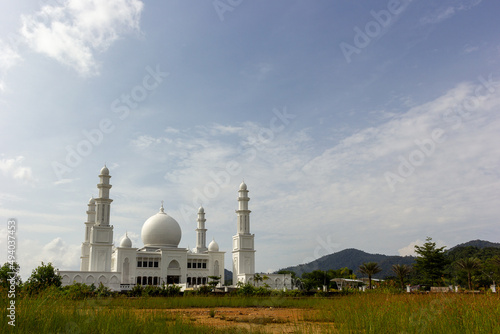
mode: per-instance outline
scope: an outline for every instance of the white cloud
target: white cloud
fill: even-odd
[[[423,241],[419,239],[416,239],[418,240],[412,242],[408,245],[400,249],[398,249],[398,254],[401,256],[415,256],[419,255],[415,252],[415,246],[423,246],[423,244],[427,241]],[[431,241],[436,243],[436,247],[439,248],[444,246],[448,247],[444,241],[442,240],[433,241],[435,240]]]
[[[2,72],[14,66],[22,60],[22,58],[12,47],[0,40],[0,72]]]
[[[33,240],[20,240],[19,251],[19,262],[21,266],[21,275],[24,280],[31,274],[31,270],[41,265],[42,261],[45,264],[51,262],[56,269],[77,269],[79,266],[81,251],[81,245],[68,245],[65,241],[58,237],[45,244],[41,244],[37,241]]]
[[[56,238],[45,244],[43,244],[36,240],[24,239],[19,231],[16,237],[17,241],[16,246],[16,261],[21,265],[21,275],[24,281],[28,278],[34,268],[39,267],[43,261],[46,264],[50,262],[57,268],[62,269],[66,268],[71,269],[75,269],[79,267],[79,259],[81,250],[80,245],[70,245],[60,238]],[[5,250],[7,244],[5,238],[0,238],[0,247]],[[0,231],[1,235],[7,235],[7,229],[1,226]],[[0,263],[3,264],[7,259],[6,255],[1,254]]]
[[[466,45],[464,49],[464,53],[466,53],[466,54],[474,52],[478,50],[480,48],[477,46]]]
[[[9,45],[4,42],[0,39],[0,93],[5,92],[6,88],[6,84],[3,80],[3,76],[4,76],[6,71],[19,63],[22,59],[18,52]]]
[[[253,64],[250,68],[240,71],[242,72],[240,73],[249,78],[256,79],[257,81],[261,81],[267,78],[268,74],[272,72],[274,70],[274,66],[270,63],[260,62],[261,63]]]
[[[37,52],[44,54],[64,64],[73,68],[82,75],[94,75],[98,73],[98,65],[95,58],[95,53],[104,51],[123,34],[139,30],[140,17],[144,4],[138,0],[115,0],[109,1],[87,0],[68,0],[57,6],[46,5],[42,7],[40,11],[33,15],[23,15],[21,32],[30,47]]]
[[[78,178],[74,178],[76,179],[62,179],[54,182],[55,185],[69,184],[74,182],[78,180]]]
[[[35,180],[33,176],[31,167],[23,166],[23,161],[26,159],[22,156],[17,156],[16,158],[4,159],[0,159],[0,171],[2,171],[3,175],[13,178],[13,179],[22,181],[24,183],[33,183]]]
[[[465,10],[469,10],[482,2],[482,0],[464,0],[462,1],[453,1],[453,4],[449,6],[442,6],[432,13],[424,17],[420,21],[424,24],[434,24],[439,23],[454,16],[459,12]]]
[[[418,255],[415,253],[415,247],[416,245],[420,246],[423,245],[424,242],[422,240],[418,239],[417,240],[412,242],[408,245],[402,248],[398,249],[398,254],[401,256],[414,256]]]

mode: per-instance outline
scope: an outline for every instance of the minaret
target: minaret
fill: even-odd
[[[255,260],[254,239],[254,235],[250,233],[250,211],[248,208],[248,204],[249,200],[247,186],[243,181],[239,188],[238,195],[238,210],[236,210],[237,218],[237,234],[233,238],[233,285],[236,285],[239,280],[246,284],[249,277],[248,275],[253,275],[255,272]]]
[[[207,229],[205,227],[205,221],[206,223],[204,208],[200,207],[198,211],[198,217],[197,221],[198,223],[196,231],[197,233],[197,238],[196,253],[202,253],[207,251],[208,250],[206,246],[206,233]]]
[[[113,237],[113,226],[109,224],[110,222],[110,205],[113,200],[109,198],[109,191],[112,186],[110,185],[109,180],[111,177],[108,169],[105,165],[101,170],[99,175],[100,181],[97,187],[99,190],[99,197],[94,199],[96,208],[95,206],[94,220],[95,224],[91,227],[89,239],[90,246],[89,257],[89,271],[100,271],[111,272],[111,260]]]
[[[250,210],[248,210],[248,203],[250,199],[248,196],[248,192],[246,184],[243,181],[239,189],[238,206],[238,210],[236,210],[237,216],[237,230],[238,234],[250,234]]]
[[[84,242],[82,243],[81,254],[82,252],[81,259],[81,264],[80,271],[89,271],[89,264],[90,242],[90,238],[91,230],[95,223],[95,201],[93,197],[89,200],[87,214],[87,220],[85,223],[85,233]]]
[[[95,218],[96,225],[109,226],[110,218],[110,205],[113,200],[109,198],[109,191],[112,186],[110,185],[109,181],[111,177],[108,169],[105,165],[101,170],[99,177],[100,178],[100,182],[97,186],[99,190],[99,197],[95,199],[96,205],[96,220]]]

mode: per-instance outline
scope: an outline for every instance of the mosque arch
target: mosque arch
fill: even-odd
[[[180,265],[178,261],[176,260],[171,260],[168,266],[168,269],[180,269]]]
[[[75,283],[82,283],[83,281],[81,276],[80,275],[76,275],[73,280]]]
[[[70,282],[70,277],[67,275],[63,275],[62,279],[62,283],[65,284],[69,284]]]
[[[89,285],[93,283],[95,283],[95,277],[94,279],[93,275],[88,275],[85,281],[85,283]]]
[[[101,275],[98,280],[99,285],[100,283],[105,284],[107,283],[107,280],[105,276],[103,275]]]

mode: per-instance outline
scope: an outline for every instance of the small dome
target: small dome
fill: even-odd
[[[239,190],[247,190],[247,186],[244,181],[240,184]]]
[[[204,213],[204,208],[201,206],[198,211],[198,213]]]
[[[218,252],[219,250],[219,246],[215,240],[213,239],[210,243],[208,247],[208,251],[214,252]]]
[[[128,248],[132,248],[132,241],[130,239],[127,234],[121,239],[120,243],[120,247]]]
[[[89,200],[89,204],[95,204],[95,200],[92,196]]]
[[[100,174],[103,175],[109,175],[109,170],[106,166],[106,165],[101,169]]]
[[[145,246],[154,247],[172,247],[177,248],[180,242],[182,234],[180,226],[176,220],[164,212],[163,204],[159,212],[148,219],[144,224],[142,228],[141,235],[142,240]]]

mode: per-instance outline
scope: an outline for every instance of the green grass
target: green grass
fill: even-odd
[[[207,318],[211,309],[217,317],[217,309],[224,307],[274,307],[299,308],[311,311],[304,313],[303,320],[294,324],[297,333],[306,333],[319,328],[321,332],[346,333],[500,333],[500,302],[499,295],[490,295],[454,294],[401,294],[361,293],[331,298],[303,297],[298,298],[282,297],[270,297],[190,296],[180,297],[98,298],[75,300],[63,298],[59,295],[46,293],[35,297],[24,297],[16,300],[16,325],[15,332],[23,333],[226,333],[228,329],[204,327],[189,318],[182,318],[169,312],[168,309],[189,308],[207,308]],[[0,333],[14,332],[13,328],[7,324],[7,299],[3,297],[0,301],[1,311]],[[264,321],[261,328],[265,329],[266,324]]]
[[[373,293],[355,295],[333,300],[327,305],[323,304],[319,312],[305,316],[304,320],[309,321],[334,324],[339,333],[481,333],[500,333],[500,300],[498,295],[469,295],[449,293],[445,294],[425,294],[421,295],[407,294],[392,295]]]

